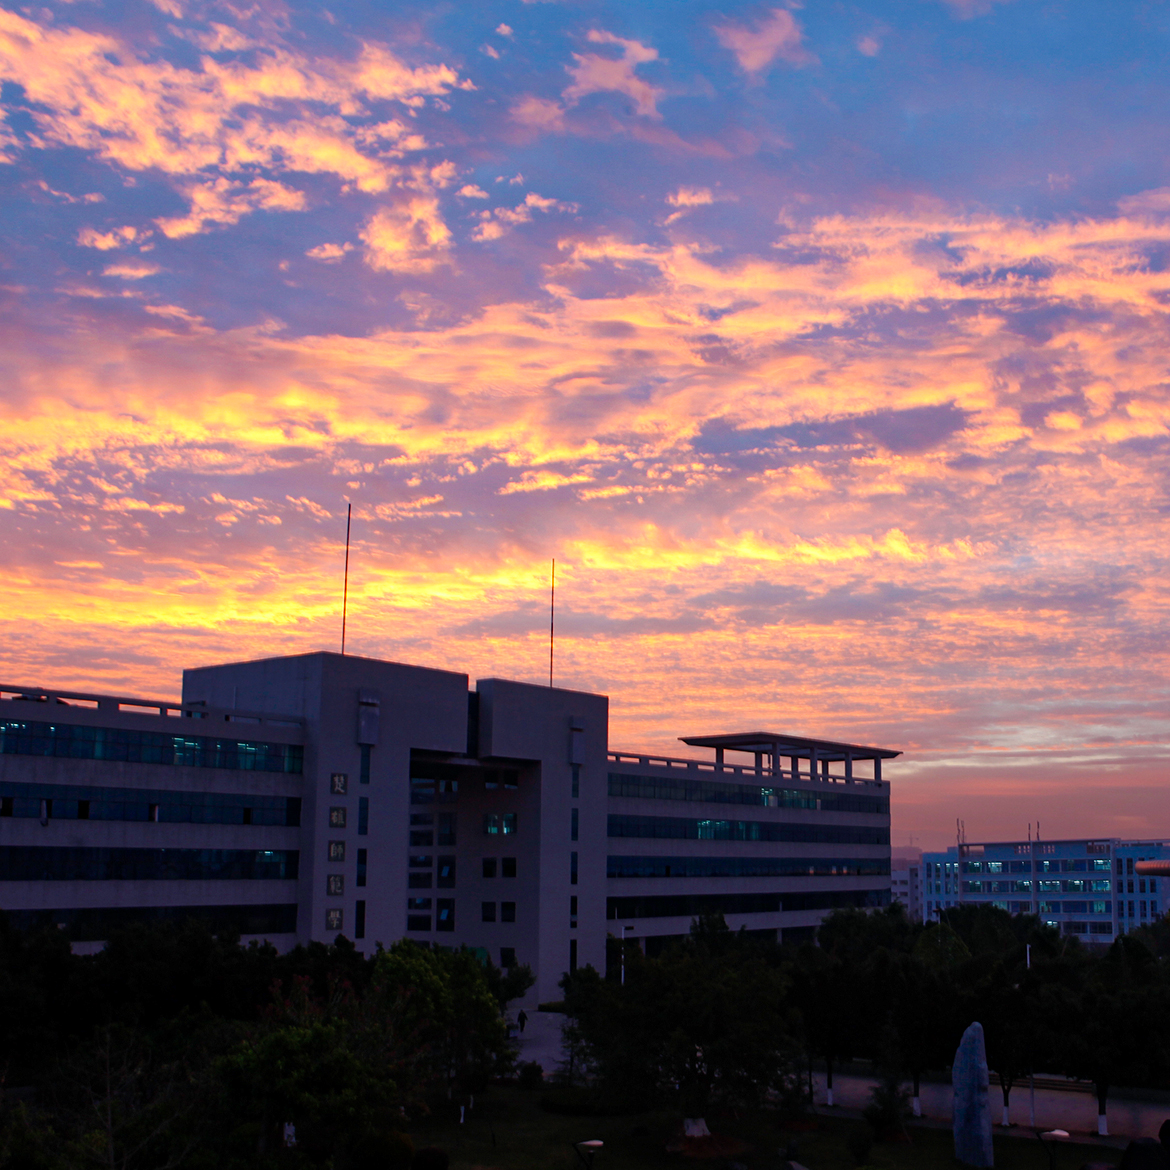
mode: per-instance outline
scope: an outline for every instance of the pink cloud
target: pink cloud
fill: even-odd
[[[770,16],[752,27],[734,24],[717,26],[714,31],[721,44],[734,53],[741,69],[749,75],[758,74],[778,58],[796,67],[817,63],[817,58],[802,45],[802,30],[788,9],[773,9]]]
[[[563,91],[562,97],[569,105],[576,104],[585,95],[601,92],[616,92],[624,94],[632,100],[639,115],[652,118],[660,117],[656,104],[663,91],[636,75],[636,66],[659,59],[657,50],[634,40],[623,39],[605,31],[591,30],[587,39],[592,43],[618,46],[622,55],[617,59],[596,54],[573,54],[576,64],[566,67],[574,82]]]

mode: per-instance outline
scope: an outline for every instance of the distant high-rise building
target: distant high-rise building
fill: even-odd
[[[1046,841],[988,842],[953,846],[946,851],[922,854],[922,906],[925,921],[936,919],[940,911],[962,905],[995,905],[1011,913],[1036,914],[1051,926],[1091,943],[1106,943],[1123,932],[1156,919],[1167,909],[1165,891],[1159,890],[1159,884],[1169,880],[1135,874],[1134,864],[1140,860],[1170,858],[1170,841],[1104,838]]]

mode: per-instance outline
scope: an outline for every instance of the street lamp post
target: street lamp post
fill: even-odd
[[[1032,1067],[1030,1073],[1030,1126],[1035,1130],[1036,1126],[1035,1101],[1034,1050],[1033,1052]],[[1030,971],[1031,963],[1031,945],[1026,943],[1026,969]]]

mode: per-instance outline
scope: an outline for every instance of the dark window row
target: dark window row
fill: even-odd
[[[786,857],[773,858],[608,856],[607,878],[685,877],[708,878],[712,877],[857,876],[881,876],[890,874],[890,859],[809,859]]]
[[[418,784],[420,791],[426,791],[425,784],[433,784],[432,792],[445,793],[456,793],[461,780],[467,786],[481,781],[485,790],[514,789],[518,787],[519,771],[513,768],[482,767],[478,768],[444,763],[420,758],[411,760],[410,770],[412,785]]]
[[[22,930],[50,927],[60,928],[72,941],[101,941],[109,938],[114,931],[141,923],[171,923],[194,919],[203,921],[216,933],[235,935],[270,935],[295,933],[297,926],[297,903],[196,906],[81,908],[34,910],[9,910],[5,914],[10,925]]]
[[[303,747],[299,745],[243,741],[205,736],[179,735],[126,729],[94,727],[76,724],[23,721],[0,721],[0,754],[41,756],[301,774],[303,770]]]
[[[656,895],[607,898],[607,918],[611,920],[666,917],[695,917],[706,914],[770,913],[845,908],[875,908],[890,904],[889,888],[857,891],[823,891],[788,893],[742,893],[675,895]]]
[[[876,796],[853,793],[825,793],[811,790],[733,783],[724,783],[705,778],[687,778],[610,772],[608,776],[609,796],[616,797],[720,803],[855,813],[889,814],[889,800],[887,796]]]
[[[31,846],[0,846],[0,881],[85,880],[220,880],[295,879],[298,875],[299,851],[73,847]]]
[[[503,923],[514,923],[516,919],[516,903],[511,901],[499,902],[499,921]],[[493,923],[497,921],[497,902],[482,902],[481,907],[481,921],[487,923]]]
[[[455,813],[441,813],[436,815],[432,813],[411,813],[410,818],[409,843],[412,847],[454,846],[456,842]]]
[[[0,782],[0,816],[46,819],[68,819],[210,824],[243,824],[296,827],[300,825],[301,798],[248,794],[233,794],[73,785],[37,784]]]
[[[408,902],[407,931],[422,932],[430,931],[432,927],[432,917],[429,912],[433,901],[429,898],[409,898]],[[434,930],[442,932],[452,932],[455,928],[455,899],[435,899]],[[419,910],[429,911],[426,913],[418,913]]]
[[[505,878],[515,878],[517,874],[517,859],[513,857],[504,857],[499,860],[499,874]],[[487,878],[495,878],[497,874],[497,858],[482,858],[482,877]]]
[[[889,828],[821,825],[800,823],[715,820],[612,814],[608,817],[608,837],[613,838],[638,838],[706,840],[806,842],[833,844],[861,844],[888,845],[890,841]]]
[[[408,877],[408,888],[415,889],[432,889],[432,882],[436,888],[454,888],[456,884],[456,858],[452,856],[439,856],[437,872],[409,872]],[[410,859],[412,865],[417,866],[424,858],[415,856]]]

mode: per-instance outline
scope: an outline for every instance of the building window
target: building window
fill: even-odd
[[[576,972],[577,966],[577,939],[574,938],[569,940],[569,969],[570,973]]]
[[[408,888],[413,889],[428,889],[432,888],[433,880],[433,875],[429,872],[412,872],[408,874]]]
[[[628,856],[610,855],[607,859],[607,878],[692,877],[883,876],[890,873],[890,862],[886,859],[763,857],[722,857]],[[1002,883],[1014,887],[1009,892],[1029,892],[1030,882]]]
[[[344,894],[344,876],[340,874],[329,874],[327,877],[327,888],[326,893],[330,896],[340,896]]]
[[[578,841],[579,837],[579,811],[576,807],[571,809],[571,841]]]
[[[359,780],[361,784],[368,785],[370,781],[371,753],[371,746],[367,744],[360,745],[360,769]]]
[[[496,902],[483,902],[481,905],[481,921],[487,923],[494,923],[496,920]]]
[[[0,721],[0,754],[9,754],[85,759],[298,774],[303,772],[303,747],[299,745],[244,741],[211,737],[169,734],[71,724],[13,721]]]
[[[509,969],[516,965],[516,958],[515,949],[511,947],[500,947],[500,964],[502,968]]]
[[[328,860],[331,862],[344,862],[346,854],[346,842],[333,840],[328,842]]]
[[[570,855],[570,883],[574,885],[578,884],[578,851],[572,851]]]
[[[574,799],[579,799],[581,764],[573,764],[571,767],[571,797]]]
[[[514,923],[516,920],[516,903],[506,901],[500,903],[500,921],[506,923]]]
[[[502,877],[507,878],[515,878],[517,875],[517,859],[514,857],[503,857],[501,861]]]
[[[496,790],[502,786],[506,790],[516,790],[518,786],[518,771],[514,769],[483,769],[484,790]]]
[[[485,878],[495,878],[497,871],[497,862],[495,858],[484,858],[482,861],[482,876]]]
[[[347,809],[344,807],[336,806],[329,809],[329,827],[334,828],[346,828],[347,822]]]
[[[359,798],[357,835],[368,835],[369,805],[369,799],[364,797]]]
[[[423,910],[429,911],[432,907],[432,899],[428,897],[409,897],[407,901],[408,910],[416,911]]]
[[[326,916],[325,929],[329,932],[333,933],[342,931],[343,927],[343,910],[339,908],[326,909]]]
[[[434,844],[434,835],[433,831],[421,830],[411,830],[409,836],[409,844],[413,847],[432,847]]]
[[[330,793],[334,795],[346,795],[348,786],[348,773],[335,772],[331,774],[330,783]]]
[[[485,835],[507,835],[516,833],[517,817],[515,813],[486,813],[483,822]]]
[[[366,905],[365,900],[358,900],[355,904],[355,916],[354,939],[364,939],[365,935],[365,927]]]
[[[295,880],[299,872],[299,851],[269,850],[159,849],[111,847],[0,846],[0,882],[60,880],[73,881],[217,880]]]
[[[455,903],[453,899],[436,899],[436,917],[435,930],[443,932],[453,932],[455,928]]]
[[[367,883],[368,850],[364,849],[358,849],[357,855],[356,885],[359,887],[365,887]]]
[[[577,928],[578,922],[578,897],[574,894],[570,899],[570,928],[573,929]]]
[[[424,915],[416,914],[408,914],[407,919],[407,931],[428,932],[431,930],[431,916],[428,914]]]
[[[890,845],[890,836],[888,827],[857,827],[789,822],[764,822],[682,818],[628,814],[610,814],[607,819],[607,833],[608,837],[708,840],[804,842],[814,843]]]
[[[420,855],[416,854],[408,856],[408,866],[411,868],[433,868],[434,859],[433,855],[425,854]]]
[[[439,856],[438,861],[438,868],[436,884],[438,888],[454,888],[456,883],[456,858],[452,856]]]
[[[442,846],[454,846],[456,842],[456,821],[454,812],[439,814],[438,823],[438,836],[437,845]]]

